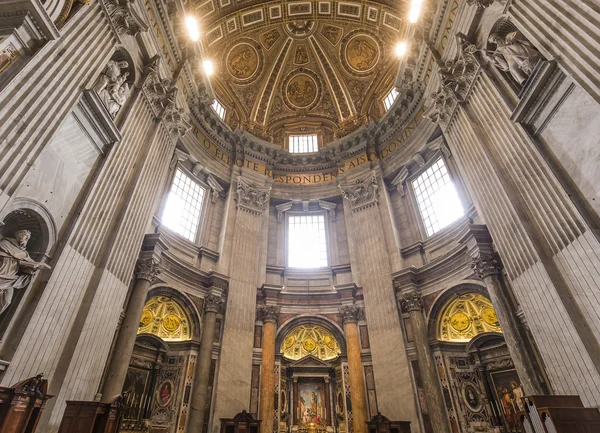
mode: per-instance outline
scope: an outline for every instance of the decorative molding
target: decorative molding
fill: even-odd
[[[405,294],[400,300],[401,307],[403,312],[420,311],[422,310],[424,306],[423,301],[419,292],[414,290]]]
[[[236,199],[238,209],[243,209],[249,212],[254,213],[259,215],[263,213],[269,202],[269,194],[272,186],[259,186],[255,183],[247,180],[241,176],[238,176],[237,180]]]
[[[214,294],[210,294],[205,297],[204,302],[204,309],[206,313],[209,312],[219,313],[224,303],[223,297]]]
[[[355,323],[359,321],[364,319],[364,311],[362,308],[355,305],[345,306],[340,308],[339,311],[342,318],[343,323],[350,323],[354,322]]]
[[[137,13],[134,8],[135,0],[102,0],[106,8],[112,23],[118,34],[125,35],[136,36],[138,33],[147,31],[149,27]]]
[[[159,268],[160,262],[161,260],[154,256],[152,257],[139,259],[136,264],[135,274],[137,279],[141,279],[149,281],[151,284],[155,282],[156,278],[161,272]]]
[[[331,222],[334,222],[336,219],[336,212],[337,204],[329,202],[323,200],[319,200],[318,203],[321,208],[327,211]]]
[[[400,191],[401,196],[403,197],[405,196],[406,188],[406,181],[409,175],[410,174],[408,169],[407,166],[402,166],[396,177],[390,182],[397,187]]]
[[[224,189],[217,180],[212,174],[208,174],[206,180],[208,184],[211,189],[211,198],[213,203],[215,203],[220,194]]]
[[[485,9],[495,3],[499,3],[501,5],[505,5],[507,2],[507,0],[466,0],[466,3],[471,6],[475,5],[479,8]]]
[[[270,322],[277,323],[278,318],[281,308],[277,306],[271,305],[262,305],[258,307],[259,316],[263,322]]]
[[[474,272],[483,280],[487,277],[499,274],[501,267],[499,259],[496,253],[480,253],[477,257],[473,259],[471,266]]]
[[[275,207],[277,211],[277,222],[279,223],[283,221],[283,217],[285,213],[286,212],[292,208],[293,202],[294,201],[290,201],[276,206]]]
[[[347,185],[339,185],[342,192],[343,197],[349,201],[352,211],[356,211],[364,209],[378,203],[378,188],[379,188],[377,176],[374,170],[363,180],[358,179],[353,184]]]

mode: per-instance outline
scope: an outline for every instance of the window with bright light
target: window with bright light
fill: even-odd
[[[213,102],[212,107],[211,105],[212,108],[221,120],[224,120],[225,118],[226,111],[222,104],[216,99]]]
[[[391,89],[391,90],[388,94],[384,100],[384,104],[386,111],[389,111],[399,94],[399,93],[396,87],[395,87]]]
[[[193,242],[195,241],[199,224],[205,190],[201,185],[185,174],[179,167],[176,171],[162,216],[162,222],[165,226]]]
[[[443,159],[439,158],[424,172],[414,180],[412,181],[412,185],[424,225],[428,236],[432,235],[455,221],[465,214],[461,202]]]
[[[326,234],[325,233],[325,218],[323,214],[312,214],[310,215],[289,215],[288,220],[288,266],[299,268],[316,268],[328,266]]]
[[[317,135],[289,135],[289,151],[292,153],[301,153],[318,152]]]

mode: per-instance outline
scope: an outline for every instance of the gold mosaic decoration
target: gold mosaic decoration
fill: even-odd
[[[308,324],[301,325],[291,330],[284,339],[281,346],[281,351],[287,359],[298,360],[310,355],[314,356],[322,360],[328,360],[336,358],[341,352],[340,347],[336,339],[329,330],[317,325]]]
[[[486,332],[502,332],[494,309],[489,299],[480,294],[470,293],[466,293],[454,298],[447,303],[443,309],[438,322],[438,340],[458,342],[467,342],[477,335]]]
[[[191,339],[191,329],[188,315],[182,306],[175,300],[171,298],[163,296],[157,296],[148,300],[143,310],[138,330],[138,334],[146,333],[155,335],[166,341],[185,341]]]

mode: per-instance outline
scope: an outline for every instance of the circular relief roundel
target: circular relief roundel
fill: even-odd
[[[484,321],[488,324],[494,326],[498,326],[498,318],[494,310],[490,308],[486,308],[482,310],[481,315]]]
[[[232,75],[234,79],[241,80],[247,80],[253,77],[256,73],[259,67],[259,57],[255,48],[248,43],[244,42],[236,45],[228,52],[226,63],[228,72]]]
[[[166,330],[170,332],[172,332],[176,330],[180,327],[181,323],[181,322],[180,318],[175,315],[171,314],[163,318],[163,325]]]
[[[460,332],[465,330],[469,327],[470,323],[470,321],[469,317],[465,314],[461,312],[456,312],[458,313],[453,314],[451,318],[450,319],[450,323],[453,328]]]
[[[303,73],[300,73],[293,76],[289,81],[285,90],[288,101],[297,108],[307,108],[314,102],[317,96],[317,84],[311,76]]]
[[[364,34],[359,34],[349,40],[346,46],[345,56],[349,66],[357,72],[367,72],[374,68],[378,62],[380,55],[379,45],[371,36]]]
[[[144,326],[148,326],[151,323],[153,319],[153,315],[150,311],[146,310],[147,311],[143,311],[140,321],[141,326],[146,327]]]
[[[304,349],[308,352],[311,352],[315,350],[317,345],[315,340],[311,338],[307,338],[304,342],[303,345]]]

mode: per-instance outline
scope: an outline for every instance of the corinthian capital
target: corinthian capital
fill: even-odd
[[[271,186],[260,186],[238,175],[237,182],[236,199],[237,203],[237,207],[256,214],[262,214],[268,205]]]
[[[376,173],[373,171],[363,180],[358,179],[354,183],[345,185],[339,185],[342,192],[343,197],[348,200],[352,211],[357,211],[378,203],[378,189],[379,187]]]
[[[272,305],[260,305],[259,308],[259,317],[265,322],[272,322],[276,323],[280,312],[280,307]]]
[[[471,266],[474,272],[482,279],[490,276],[499,274],[500,270],[500,263],[498,258],[495,253],[480,253],[478,257],[474,258]]]
[[[417,311],[421,311],[423,308],[423,302],[420,293],[415,290],[406,294],[400,299],[401,307],[404,312]]]
[[[159,268],[160,260],[156,257],[151,257],[147,258],[142,258],[137,261],[135,270],[136,278],[146,280],[153,283],[160,272],[161,272]]]
[[[364,318],[364,310],[356,305],[352,305],[348,306],[341,307],[339,311],[342,317],[343,323],[348,323],[355,322],[355,323]]]
[[[220,295],[210,294],[205,297],[204,302],[204,308],[205,312],[210,312],[219,313],[224,302],[223,298]]]

